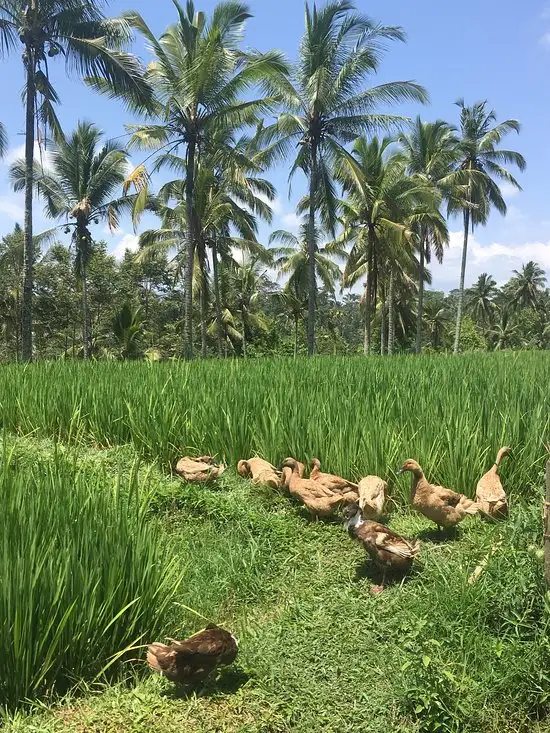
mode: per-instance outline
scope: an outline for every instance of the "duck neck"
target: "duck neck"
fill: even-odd
[[[507,447],[503,447],[498,451],[495,462],[493,467],[495,471],[498,470],[502,458],[508,454],[509,450]]]
[[[416,469],[410,473],[412,474],[411,481],[411,502],[414,501],[415,496],[418,489],[425,480],[424,472],[420,469]]]
[[[354,531],[365,523],[364,519],[362,517],[360,512],[357,512],[354,516],[349,519],[346,524],[348,531]]]

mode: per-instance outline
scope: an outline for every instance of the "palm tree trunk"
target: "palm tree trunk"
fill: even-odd
[[[294,321],[294,358],[297,358],[298,348],[299,326],[299,317],[295,316]]]
[[[207,314],[207,304],[206,289],[203,285],[200,292],[200,304],[201,326],[201,358],[205,359],[207,355],[207,324],[206,320]]]
[[[388,291],[388,346],[387,350],[389,355],[393,354],[395,335],[395,323],[394,300],[394,279],[393,272],[390,272],[389,286]]]
[[[316,249],[315,212],[317,181],[317,149],[314,141],[311,148],[311,165],[309,185],[309,217],[307,233],[308,259],[308,309],[307,340],[308,356],[313,356],[315,349],[316,285],[316,272],[315,259]]]
[[[222,348],[222,320],[221,309],[220,288],[218,268],[218,261],[217,246],[215,241],[212,246],[213,279],[215,299],[216,336],[218,357],[221,359],[223,355]]]
[[[380,330],[380,352],[382,356],[385,354],[386,340],[386,305],[385,288],[381,286],[381,307]]]
[[[243,358],[246,359],[247,355],[246,329],[245,320],[245,311],[244,307],[241,311],[242,325],[242,350]]]
[[[32,222],[33,210],[33,175],[34,153],[34,135],[36,92],[35,80],[36,62],[34,49],[30,45],[26,45],[26,111],[25,134],[25,186],[24,239],[24,266],[22,304],[22,361],[31,361],[33,354],[33,315],[34,255]]]
[[[19,288],[17,286],[16,291],[16,319],[15,317],[16,325],[16,362],[19,362],[20,358],[21,340],[21,301]]]
[[[419,262],[418,303],[417,321],[416,342],[416,354],[420,354],[422,350],[422,338],[423,316],[424,284],[425,255],[426,237],[422,232],[421,241]]]
[[[83,256],[81,267],[82,289],[82,319],[83,351],[83,357],[86,361],[89,357],[89,346],[90,342],[89,327],[89,312],[88,303],[87,280],[87,265],[84,257]]]
[[[372,310],[373,300],[374,257],[375,237],[373,228],[369,224],[368,242],[367,283],[366,287],[365,310],[365,353],[370,356],[371,350]]]
[[[367,310],[368,288],[368,284],[364,282],[363,319],[363,352],[365,356],[369,354],[369,345],[368,320]]]
[[[459,289],[457,309],[454,354],[458,354],[460,345],[461,325],[462,321],[464,294],[464,288],[468,241],[470,214],[469,208],[464,211],[464,240],[463,245],[461,269]]]
[[[194,248],[195,244],[194,237],[194,186],[195,164],[196,140],[192,136],[187,145],[186,178],[186,209],[187,229],[186,254],[184,280],[185,295],[184,304],[184,358],[193,359],[193,291]]]

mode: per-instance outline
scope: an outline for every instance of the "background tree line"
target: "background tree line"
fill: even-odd
[[[177,263],[163,252],[141,260],[128,250],[120,262],[108,254],[105,242],[94,243],[87,268],[90,353],[93,358],[142,359],[180,358],[184,345],[184,294]],[[236,262],[224,271],[220,288],[221,340],[217,339],[215,299],[208,297],[205,316],[206,334],[204,349],[201,343],[201,313],[195,313],[196,349],[208,357],[226,356],[307,355],[307,298],[294,295],[295,280],[285,285],[276,276],[277,271],[288,272],[288,264],[302,266],[305,258],[292,249],[290,257],[281,255],[269,266],[258,260]],[[463,350],[544,349],[550,348],[550,291],[545,286],[544,271],[532,261],[524,266],[500,289],[489,274],[482,274],[472,288],[465,291],[465,314],[462,326],[462,346]],[[83,358],[82,333],[82,286],[77,274],[75,253],[62,244],[53,244],[44,254],[37,253],[34,320],[36,358]],[[320,354],[358,354],[364,351],[364,297],[353,292],[341,293],[338,280],[332,280],[330,266],[323,273],[323,283],[317,292],[316,309],[317,314],[316,347]],[[2,324],[0,355],[2,361],[21,359],[21,282],[23,233],[18,226],[0,241],[0,319]],[[458,289],[447,294],[426,289],[422,317],[422,349],[426,352],[450,352],[453,348]],[[393,353],[415,351],[418,295],[414,288],[396,291],[393,310]],[[388,354],[388,311],[379,297],[372,319],[371,353],[381,353],[382,344]]]
[[[349,0],[332,0],[321,6],[306,4],[304,32],[294,64],[277,52],[243,52],[244,23],[252,14],[241,2],[221,2],[208,17],[189,2],[176,6],[176,20],[157,38],[140,15],[131,11],[116,19],[105,19],[97,1],[79,0],[68,9],[58,0],[35,3],[7,0],[0,6],[0,48],[5,54],[20,46],[26,75],[26,157],[11,167],[13,188],[25,192],[25,226],[4,237],[0,273],[5,285],[1,314],[6,358],[118,355],[182,356],[302,352],[391,353],[401,349],[447,349],[454,319],[453,352],[466,348],[546,347],[548,314],[544,275],[536,263],[529,263],[501,290],[487,274],[468,292],[464,288],[469,236],[475,226],[486,224],[491,210],[507,213],[499,182],[520,187],[509,166],[525,169],[522,155],[501,145],[505,136],[520,129],[517,120],[499,121],[485,101],[470,105],[458,100],[458,123],[413,121],[380,110],[405,101],[428,102],[427,90],[409,80],[370,86],[389,44],[406,40],[402,28],[381,25],[357,12]],[[72,133],[64,131],[55,111],[58,99],[49,76],[48,59],[63,56],[85,74],[85,82],[100,93],[122,99],[143,121],[127,126],[126,144],[104,138],[95,123],[82,121]],[[289,162],[289,178],[300,170],[307,179],[307,191],[296,207],[302,222],[299,234],[274,230],[268,243],[258,241],[258,222],[270,223],[276,191],[269,179],[269,169],[279,160]],[[138,228],[144,211],[157,215],[158,227],[140,233],[138,253],[117,264],[93,238],[93,225],[102,222],[114,230],[125,213]],[[460,216],[465,238],[457,292],[446,296],[429,292],[431,256],[442,261],[449,238],[447,217]],[[33,200],[38,195],[55,227],[37,236],[32,227]],[[39,119],[51,136],[46,162],[34,160],[35,122]],[[155,58],[146,68],[127,49],[133,33],[143,36]],[[142,162],[129,173],[128,151],[142,151]],[[161,170],[173,177],[155,190],[153,175]],[[361,284],[362,295],[341,296],[341,290]],[[64,249],[62,233],[69,238],[70,250]],[[0,133],[0,153],[6,137]]]

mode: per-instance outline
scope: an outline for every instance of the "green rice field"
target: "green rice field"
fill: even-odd
[[[541,559],[544,470],[550,438],[550,355],[540,352],[452,357],[336,358],[180,363],[41,363],[0,369],[0,406],[4,430],[0,483],[0,691],[6,732],[189,731],[251,733],[370,731],[473,733],[550,731],[550,604],[545,592]],[[368,591],[376,576],[361,547],[351,541],[340,522],[313,522],[284,492],[253,486],[235,473],[236,460],[257,453],[277,464],[289,454],[305,460],[317,454],[324,468],[353,479],[375,472],[390,481],[389,526],[422,542],[420,558],[411,575],[375,597]],[[510,519],[496,524],[471,517],[443,542],[428,520],[408,508],[409,478],[394,475],[406,457],[419,460],[431,480],[473,496],[477,482],[504,443],[514,450],[501,466],[502,481],[510,496]],[[209,619],[233,629],[240,641],[238,662],[210,680],[202,693],[179,694],[143,665],[143,643],[191,634]],[[216,485],[186,485],[169,471],[179,456],[194,452],[215,454],[230,466]],[[470,577],[481,562],[484,569],[476,583]]]

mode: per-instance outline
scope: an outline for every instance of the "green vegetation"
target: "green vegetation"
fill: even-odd
[[[82,679],[92,681],[109,663],[113,655],[144,641],[153,630],[161,631],[179,586],[178,563],[170,555],[158,529],[146,521],[147,502],[134,474],[125,480],[100,472],[91,475],[79,468],[77,456],[62,462],[55,452],[47,461],[39,457],[32,462],[5,445],[0,474],[0,533],[2,540],[0,547],[0,695],[3,704],[10,706],[57,691],[65,691]]]
[[[96,632],[100,640],[86,646],[87,664],[77,665],[69,683],[84,680],[65,699],[35,711],[12,711],[4,721],[7,733],[147,730],[266,733],[338,731],[478,733],[547,731],[549,644],[548,613],[541,563],[533,548],[540,547],[544,449],[539,437],[548,434],[547,357],[534,355],[392,359],[397,375],[391,388],[386,360],[257,362],[269,396],[274,423],[253,413],[261,402],[249,399],[250,413],[236,395],[244,395],[242,363],[178,365],[36,365],[20,371],[19,398],[36,386],[28,401],[20,400],[20,417],[41,405],[58,405],[58,423],[48,422],[32,436],[6,440],[10,477],[34,519],[32,497],[56,526],[66,528],[68,506],[79,507],[89,520],[90,506],[102,506],[120,520],[118,509],[132,502],[133,487],[142,486],[138,536],[172,559],[182,582],[173,584],[160,565],[148,570],[148,581],[170,591],[141,607],[152,613],[147,629],[144,616],[135,630],[118,622],[108,629],[123,636],[104,640],[98,614],[84,616],[87,637]],[[327,468],[339,470],[337,450],[356,455],[359,471],[385,469],[369,462],[378,450],[396,464],[409,454],[417,455],[446,485],[471,490],[501,440],[513,442],[516,455],[502,466],[502,479],[512,498],[511,518],[493,525],[474,518],[460,526],[456,538],[441,542],[429,521],[406,508],[407,478],[392,486],[389,524],[399,532],[422,539],[421,559],[411,576],[375,597],[368,592],[377,575],[360,546],[351,541],[340,523],[313,522],[282,493],[254,486],[237,476],[233,465],[214,486],[186,485],[152,465],[136,461],[134,446],[125,445],[125,398],[137,407],[140,394],[157,395],[157,378],[165,388],[161,398],[183,417],[182,395],[194,395],[194,408],[186,417],[200,438],[200,420],[214,421],[217,405],[226,425],[211,424],[213,438],[247,453],[259,442],[279,436],[273,452],[293,449],[305,459],[316,439]],[[231,627],[241,641],[237,663],[209,682],[202,695],[174,695],[171,686],[136,662],[114,664],[109,671],[121,680],[100,678],[89,688],[105,659],[144,633],[147,641],[191,633],[205,623],[196,613]],[[125,542],[115,533],[96,532],[93,517],[82,541],[108,542],[115,561],[94,550],[93,569],[119,577]],[[72,419],[72,432],[59,433],[74,446],[38,438],[39,433],[58,432],[64,415],[62,384],[68,401],[85,397],[85,383],[93,398]],[[293,411],[273,412],[283,387],[306,389],[306,373],[310,390],[329,401],[296,400]],[[434,436],[421,421],[430,407],[440,426],[440,441],[429,447]],[[73,481],[64,502],[52,500],[52,474],[57,495],[62,477]],[[404,416],[415,401],[425,412],[411,413],[402,429],[390,417]],[[162,424],[153,398],[148,419],[140,413],[147,425]],[[109,428],[111,448],[84,447],[83,437],[104,444]],[[27,594],[25,610],[35,604],[46,614],[49,604]],[[102,404],[91,423],[84,420],[85,408]],[[477,565],[488,561],[476,583],[467,582]],[[210,410],[199,412],[199,402],[212,393]],[[123,587],[125,599],[142,592],[131,585]],[[243,433],[240,412],[249,416],[249,432]],[[11,682],[14,661],[0,669]],[[43,395],[54,389],[42,403],[36,400],[41,383]],[[338,413],[344,417],[333,431],[330,422]],[[239,385],[239,393],[226,395],[232,382]],[[478,409],[483,389],[488,410]],[[412,362],[418,371],[415,390],[412,381]],[[95,594],[81,597],[89,609]],[[39,638],[41,624],[35,623],[33,639]],[[46,413],[34,416],[36,429]],[[98,433],[100,413],[103,417],[103,434]],[[131,526],[133,511],[123,517]]]
[[[465,355],[458,360],[447,357],[372,359],[268,360],[163,364],[127,363],[44,363],[22,368],[8,365],[0,371],[0,406],[5,428],[24,435],[32,433],[71,442],[83,439],[101,447],[129,443],[144,457],[160,461],[166,468],[188,451],[209,452],[235,464],[238,459],[256,452],[277,464],[288,455],[317,456],[332,470],[355,478],[371,473],[390,476],[406,457],[419,457],[428,475],[472,496],[476,480],[489,466],[501,444],[516,447],[511,476],[513,491],[524,497],[538,480],[550,421],[549,396],[550,360],[544,352],[527,354]],[[401,481],[394,490],[405,499],[407,491]]]

